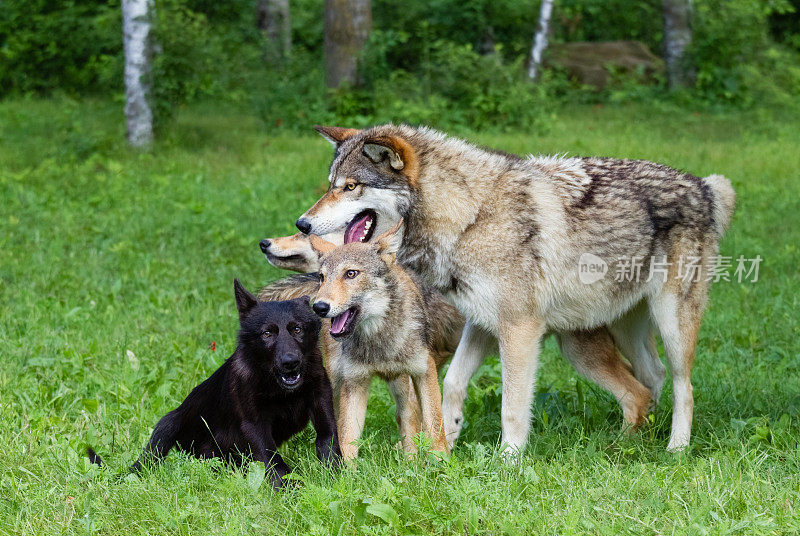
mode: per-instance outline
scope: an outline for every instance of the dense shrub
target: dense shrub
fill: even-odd
[[[190,9],[179,0],[163,0],[158,6],[153,27],[153,35],[156,52],[152,62],[153,98],[157,122],[164,122],[170,118],[176,104],[183,104],[206,98],[219,99],[232,99],[241,98],[241,92],[236,91],[241,84],[235,73],[247,72],[260,62],[257,44],[241,35],[236,38],[229,34],[233,32],[220,31],[211,24],[205,14]]]
[[[600,41],[635,40],[643,42],[653,51],[658,54],[662,48],[663,34],[662,0],[559,0],[554,11],[553,21],[557,29],[556,38],[566,41]]]
[[[798,55],[778,46],[769,37],[769,19],[772,14],[789,12],[793,7],[785,0],[741,0],[734,2],[723,0],[700,0],[695,3],[693,42],[690,53],[697,72],[697,90],[704,99],[711,102],[724,102],[747,105],[757,101],[768,101],[781,102],[800,96],[800,62]]]
[[[76,94],[91,91],[105,91],[122,88],[121,23],[119,0],[76,2],[69,0],[4,0],[0,5],[0,95],[13,91],[27,93],[46,93],[56,90]]]
[[[524,67],[538,19],[539,0],[373,0],[374,29],[361,59],[363,86],[329,91],[323,86],[323,0],[291,0],[293,50],[288,60],[278,66],[265,63],[263,37],[255,25],[256,0],[156,0],[154,32],[153,93],[158,122],[163,123],[179,105],[205,99],[253,106],[266,125],[305,128],[310,121],[336,121],[355,125],[388,120],[431,123],[450,128],[538,128],[544,124],[553,99],[606,101],[661,99],[667,94],[663,84],[648,88],[622,75],[603,91],[588,91],[569,83],[559,72],[547,72],[535,86],[524,79]],[[74,96],[119,94],[122,90],[122,42],[119,0],[1,0],[0,5],[0,94],[65,92]],[[799,0],[695,0],[694,41],[689,56],[697,75],[697,86],[678,96],[689,102],[746,106],[756,102],[797,103],[800,92],[800,29],[797,25]],[[559,0],[554,7],[552,41],[638,39],[660,54],[663,43],[661,0]]]
[[[525,79],[521,56],[513,61],[505,61],[500,54],[480,55],[469,45],[458,45],[449,41],[437,40],[429,44],[424,53],[424,59],[414,71],[391,68],[384,54],[386,40],[382,31],[375,31],[371,37],[362,63],[365,76],[365,86],[357,88],[344,87],[334,91],[325,91],[320,59],[312,54],[296,54],[292,62],[281,71],[265,73],[260,77],[253,98],[258,114],[269,127],[307,128],[308,122],[328,122],[359,126],[389,121],[430,124],[449,129],[466,127],[486,129],[541,128],[549,114],[546,96],[546,84],[532,84]]]

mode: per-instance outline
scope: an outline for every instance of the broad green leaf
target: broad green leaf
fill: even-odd
[[[367,506],[366,511],[368,513],[379,518],[388,524],[393,526],[399,524],[399,516],[392,506],[384,503],[374,503]]]

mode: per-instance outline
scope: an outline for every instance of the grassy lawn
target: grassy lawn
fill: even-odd
[[[466,410],[467,425],[452,456],[444,462],[422,456],[408,461],[391,447],[398,437],[385,385],[374,383],[360,460],[337,475],[327,474],[315,460],[310,428],[282,449],[304,485],[277,495],[257,480],[258,468],[236,472],[174,453],[152,472],[118,478],[139,453],[157,419],[172,409],[234,350],[237,322],[231,282],[237,276],[251,290],[284,274],[268,266],[257,245],[260,238],[293,233],[293,221],[323,192],[332,150],[319,136],[275,135],[247,117],[198,109],[185,110],[153,153],[139,155],[124,148],[121,106],[109,102],[21,101],[0,102],[0,451],[0,533],[5,534],[356,534],[621,534],[778,534],[800,532],[800,336],[798,285],[800,226],[800,119],[763,111],[714,116],[640,106],[563,109],[547,133],[469,134],[470,139],[508,151],[604,155],[653,159],[702,175],[724,173],[738,191],[738,210],[722,248],[724,255],[763,256],[758,283],[721,282],[715,285],[700,336],[694,375],[695,421],[691,450],[681,456],[666,453],[672,404],[669,382],[652,422],[632,438],[620,434],[621,414],[611,396],[576,375],[548,340],[543,355],[529,448],[521,464],[509,467],[498,459],[500,385],[497,358],[489,359],[472,382]],[[107,458],[110,469],[91,467],[83,453],[88,442]]]

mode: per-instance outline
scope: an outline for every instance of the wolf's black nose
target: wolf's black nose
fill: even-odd
[[[327,302],[316,301],[312,307],[313,311],[318,315],[322,317],[326,316],[330,310],[330,306]]]
[[[268,239],[264,239],[259,243],[261,251],[265,254],[266,254],[272,242]]]
[[[281,365],[285,371],[292,372],[299,368],[301,363],[300,357],[294,354],[286,354],[281,356],[280,361]]]
[[[311,224],[307,219],[301,218],[296,221],[296,227],[304,234],[309,234],[311,230]]]

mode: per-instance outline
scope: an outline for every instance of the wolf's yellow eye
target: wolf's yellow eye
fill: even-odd
[[[352,279],[356,277],[360,272],[357,270],[351,270],[353,269],[346,271],[345,277],[348,279]]]
[[[295,334],[299,334],[301,331],[301,327],[299,326],[295,326],[292,330]]]
[[[352,191],[355,189],[356,185],[355,183],[349,183],[345,184],[343,189],[346,191]]]
[[[271,331],[264,331],[263,333],[262,331],[262,336],[265,338],[270,338],[272,335]]]

